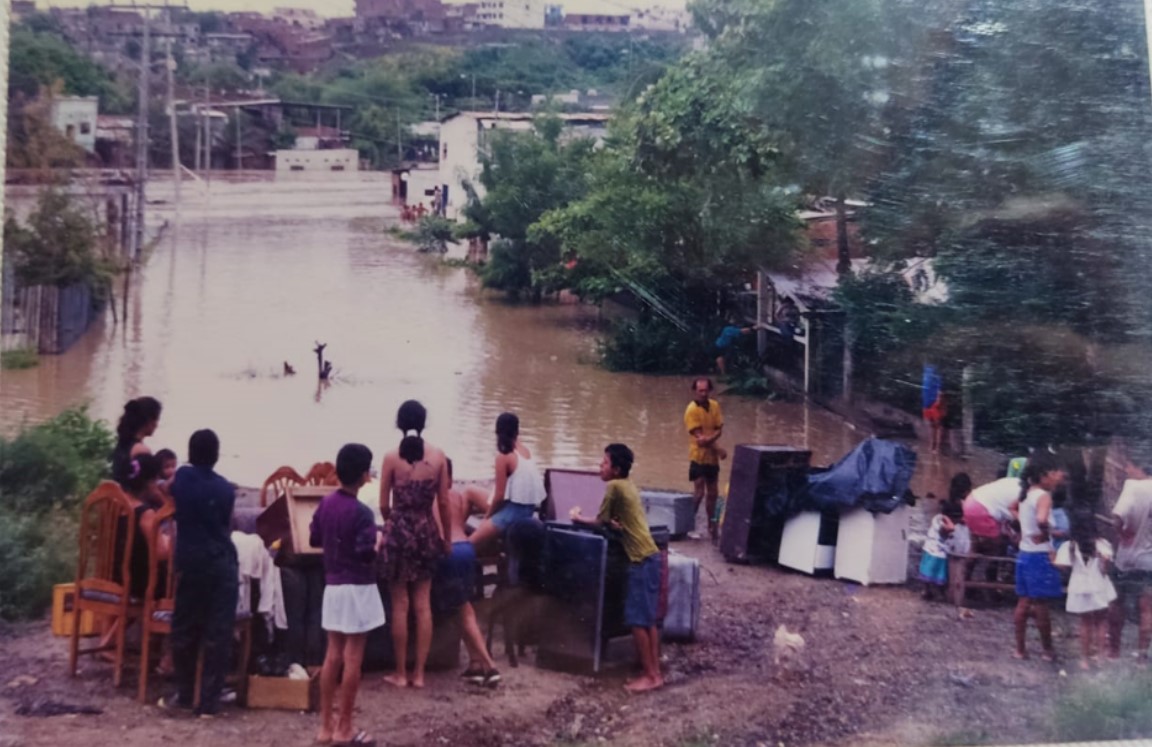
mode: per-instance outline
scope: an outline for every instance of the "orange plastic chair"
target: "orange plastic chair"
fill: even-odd
[[[339,480],[333,463],[329,462],[318,462],[312,466],[305,478],[305,484],[317,486],[335,486],[339,485]]]
[[[261,489],[260,498],[260,507],[264,508],[286,493],[289,486],[306,484],[306,480],[293,468],[289,466],[282,466],[266,479]]]
[[[111,647],[114,651],[114,686],[119,687],[122,680],[125,652],[125,633],[130,622],[141,616],[143,609],[142,600],[130,598],[131,580],[131,550],[137,529],[130,501],[117,482],[105,480],[86,499],[82,507],[79,538],[79,555],[76,578],[75,612],[77,621],[85,611],[107,618],[119,619],[120,623]],[[99,646],[82,650],[79,646],[80,625],[74,625],[70,645],[69,668],[71,676],[76,677],[78,657],[107,650],[110,646]]]

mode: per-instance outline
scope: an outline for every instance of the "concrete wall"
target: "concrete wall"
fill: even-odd
[[[276,150],[276,173],[303,172],[355,172],[359,170],[359,154],[355,149],[333,149],[329,150]]]
[[[95,153],[98,101],[97,97],[58,97],[53,99],[51,113],[53,125],[78,145],[91,153]]]

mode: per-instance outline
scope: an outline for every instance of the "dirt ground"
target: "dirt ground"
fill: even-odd
[[[506,676],[498,690],[483,690],[461,683],[455,672],[431,673],[426,691],[390,689],[376,672],[367,674],[359,702],[359,725],[387,745],[670,745],[963,744],[968,741],[1033,742],[1051,736],[1052,708],[1063,692],[1086,683],[1138,675],[1129,659],[1092,674],[1078,673],[1074,620],[1057,614],[1059,663],[1012,661],[1010,607],[978,608],[971,619],[961,619],[953,606],[923,601],[912,587],[864,587],[760,566],[730,565],[705,541],[684,541],[673,548],[702,560],[702,619],[698,642],[665,646],[666,689],[633,697],[622,691],[623,673],[590,678],[537,669],[531,651],[518,669],[510,668],[497,643],[498,664]],[[109,665],[87,660],[77,680],[66,674],[66,639],[52,638],[45,622],[0,629],[0,746],[76,744],[138,746],[162,744],[271,745],[311,744],[318,720],[316,714],[232,709],[212,721],[170,714],[136,702],[134,675],[120,692],[112,691]],[[777,663],[772,638],[781,623],[805,638],[804,652]],[[17,710],[61,704],[99,708],[100,715],[22,716]]]

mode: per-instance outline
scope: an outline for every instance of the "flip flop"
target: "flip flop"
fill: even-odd
[[[376,747],[377,742],[364,731],[359,731],[351,740],[345,741],[333,741],[330,747]]]

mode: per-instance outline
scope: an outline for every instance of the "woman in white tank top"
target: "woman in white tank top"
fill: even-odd
[[[496,537],[501,536],[514,523],[535,518],[540,505],[546,496],[542,474],[532,457],[530,450],[519,442],[519,420],[515,414],[506,412],[497,417],[496,428],[498,453],[495,463],[495,487],[487,516],[470,539],[479,554],[488,548]]]
[[[1062,464],[1056,457],[1044,451],[1030,457],[1021,479],[1022,487],[1018,511],[1021,528],[1021,539],[1016,568],[1016,590],[1018,601],[1014,617],[1016,646],[1014,656],[1019,659],[1028,659],[1026,644],[1027,620],[1033,616],[1039,631],[1043,650],[1042,658],[1049,661],[1054,658],[1049,607],[1050,600],[1059,598],[1063,593],[1060,575],[1051,562],[1050,554],[1052,549],[1049,533],[1052,505],[1051,491],[1062,484],[1066,474]]]

